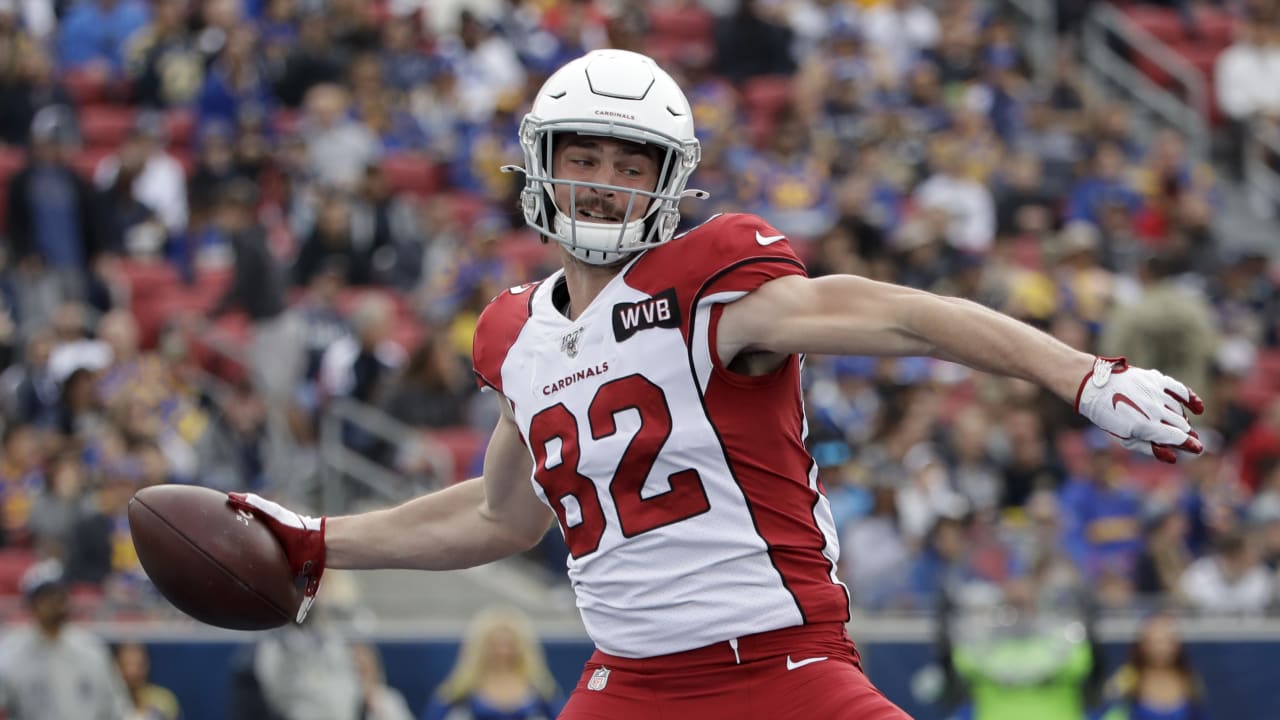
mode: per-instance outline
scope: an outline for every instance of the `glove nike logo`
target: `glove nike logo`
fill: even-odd
[[[762,246],[767,246],[779,241],[785,239],[785,235],[767,236],[762,236],[758,230],[755,233],[757,243]]]
[[[805,666],[808,665],[824,661],[828,659],[826,656],[810,658],[795,662],[794,662],[788,654],[786,661],[787,670],[792,671]]]
[[[1123,403],[1131,407],[1146,419],[1150,419],[1149,415],[1142,410],[1138,405],[1127,396],[1121,393],[1113,393],[1112,400],[1113,409],[1118,409],[1118,404]]]

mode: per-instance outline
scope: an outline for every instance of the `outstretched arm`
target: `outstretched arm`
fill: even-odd
[[[744,352],[862,355],[926,355],[958,362],[980,370],[1031,380],[1055,393],[1103,429],[1121,439],[1127,447],[1153,454],[1165,462],[1175,462],[1174,448],[1199,453],[1203,448],[1184,417],[1183,408],[1199,413],[1204,407],[1194,393],[1177,381],[1153,370],[1129,367],[1122,359],[1097,358],[1076,350],[1025,323],[972,302],[848,275],[835,275],[813,279],[789,275],[769,282],[725,308],[716,333],[716,350],[723,363]]]
[[[1068,401],[1073,401],[1081,379],[1090,369],[1095,359],[1020,321],[967,300],[948,297],[850,275],[835,275],[812,279],[789,275],[772,281],[725,309],[717,334],[718,350],[723,361],[743,351],[850,355],[931,356],[958,362],[977,369],[1021,378],[1041,384]]]
[[[504,410],[486,449],[483,477],[471,479],[392,508],[357,515],[328,518],[326,532],[327,566],[334,568],[362,569],[391,568],[434,570],[458,569],[484,564],[531,548],[543,537],[554,515],[535,495],[529,480],[532,460],[519,435],[507,404],[500,399]]]
[[[554,515],[538,500],[529,481],[532,459],[522,442],[510,410],[504,399],[501,416],[486,451],[483,475],[389,509],[333,518],[304,516],[253,494],[229,493],[230,505],[256,514],[265,521],[284,547],[292,572],[305,580],[304,599],[297,616],[298,623],[305,617],[315,597],[325,568],[449,570],[481,565],[531,548],[543,537]]]

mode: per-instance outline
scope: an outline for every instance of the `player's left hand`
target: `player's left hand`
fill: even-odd
[[[1081,381],[1075,403],[1076,410],[1102,429],[1119,438],[1126,448],[1147,454],[1167,463],[1176,463],[1176,449],[1198,454],[1204,450],[1197,433],[1190,427],[1185,414],[1186,409],[1197,415],[1204,411],[1203,402],[1184,384],[1157,371],[1129,366],[1125,358],[1097,357],[1092,370]]]

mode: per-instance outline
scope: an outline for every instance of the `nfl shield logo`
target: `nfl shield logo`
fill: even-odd
[[[568,356],[572,358],[577,356],[579,352],[579,341],[583,331],[582,327],[576,329],[562,338],[562,343],[561,348]]]
[[[606,687],[610,673],[609,668],[601,667],[594,671],[592,676],[587,685],[587,689],[593,691],[601,691]]]

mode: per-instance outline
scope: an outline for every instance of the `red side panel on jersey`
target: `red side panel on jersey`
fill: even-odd
[[[473,339],[473,369],[478,383],[482,388],[488,386],[502,393],[501,368],[509,351],[531,314],[531,300],[539,283],[531,283],[506,290],[495,297],[483,311],[479,317]]]
[[[833,565],[823,552],[826,542],[814,516],[820,494],[808,485],[812,461],[803,443],[803,410],[799,357],[790,357],[777,371],[753,378],[727,371],[714,356],[715,328],[725,305],[699,309],[699,302],[710,295],[727,292],[749,292],[778,277],[807,272],[784,236],[757,216],[724,214],[689,232],[686,236],[646,253],[627,273],[627,284],[654,296],[675,285],[686,341],[692,343],[697,312],[712,312],[708,336],[697,341],[710,343],[715,366],[703,395],[703,406],[718,435],[728,465],[747,502],[758,534],[768,545],[771,560],[807,623],[849,620],[849,599],[845,588],[832,580]]]

